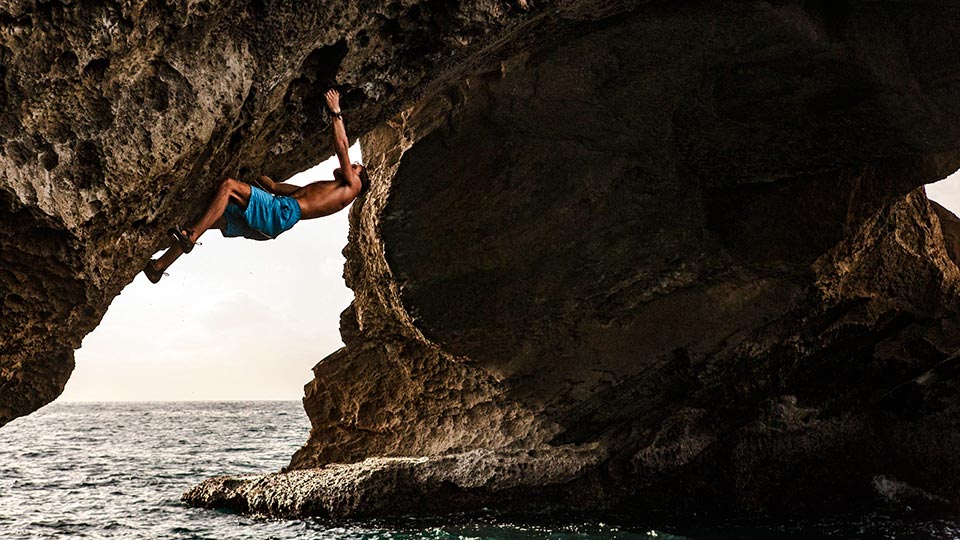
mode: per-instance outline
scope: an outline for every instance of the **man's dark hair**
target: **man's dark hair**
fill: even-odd
[[[368,175],[365,166],[361,165],[361,170],[359,171],[359,175],[361,182],[361,189],[356,197],[358,197],[364,194],[368,189],[370,184]]]

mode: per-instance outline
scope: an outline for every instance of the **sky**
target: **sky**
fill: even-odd
[[[297,400],[303,397],[303,386],[312,379],[311,367],[343,345],[339,333],[339,316],[354,297],[342,279],[344,260],[341,252],[347,241],[349,207],[331,216],[303,221],[274,240],[261,242],[237,238],[223,238],[217,229],[206,232],[193,252],[180,257],[158,284],[151,284],[141,272],[114,300],[97,329],[86,336],[75,356],[77,364],[60,401],[278,400]],[[287,180],[296,185],[332,178],[332,170],[339,165],[335,157]],[[352,160],[360,159],[359,144],[349,149]]]
[[[299,400],[303,395],[303,386],[312,379],[311,367],[343,345],[339,333],[339,316],[354,297],[341,278],[344,261],[341,252],[347,241],[349,207],[333,216],[301,222],[275,240],[263,242],[222,238],[218,230],[208,231],[192,254],[182,256],[156,286],[141,274],[115,299],[99,326],[87,336],[76,353],[76,368],[60,400],[69,401],[277,400]],[[960,215],[960,171],[945,180],[927,186],[928,196]],[[337,158],[333,158],[292,178],[288,182],[299,185],[331,177]],[[351,157],[361,156],[358,144],[350,149]]]
[[[926,189],[928,198],[934,200],[960,217],[960,170],[942,181],[932,184],[927,184]]]

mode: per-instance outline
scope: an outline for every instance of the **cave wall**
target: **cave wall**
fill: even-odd
[[[375,177],[372,192],[353,211],[346,277],[358,297],[342,317],[345,348],[317,364],[304,401],[314,426],[308,444],[293,457],[291,468],[302,469],[381,456],[438,456],[483,449],[595,447],[601,464],[589,470],[605,479],[593,504],[625,508],[799,512],[878,503],[873,479],[887,474],[954,501],[957,460],[942,448],[957,435],[952,376],[922,378],[960,346],[956,308],[959,273],[944,241],[956,228],[938,217],[917,186],[946,177],[960,166],[957,124],[958,58],[942,49],[960,34],[958,11],[944,4],[905,7],[852,2],[841,5],[749,2],[735,4],[648,5],[630,14],[587,25],[561,42],[547,40],[420,102],[361,139]],[[571,490],[597,490],[587,481]]]

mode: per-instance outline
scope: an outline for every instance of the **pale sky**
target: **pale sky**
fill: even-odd
[[[69,401],[208,400],[299,400],[303,395],[303,386],[312,379],[311,367],[342,345],[339,333],[339,315],[354,297],[342,280],[343,258],[341,252],[347,241],[349,208],[331,216],[302,222],[273,241],[261,242],[222,238],[218,230],[209,231],[191,254],[182,256],[157,286],[150,283],[141,273],[113,302],[98,328],[86,337],[76,355],[76,368],[60,400]],[[960,171],[945,180],[927,186],[928,196],[960,215]],[[289,180],[298,185],[332,177],[337,158],[333,158]],[[360,156],[359,144],[349,150],[354,160]]]
[[[354,297],[342,279],[344,260],[341,252],[347,241],[349,207],[331,216],[302,222],[272,241],[259,242],[240,238],[223,238],[218,230],[208,230],[192,253],[181,256],[158,284],[151,284],[142,273],[114,300],[99,326],[86,337],[76,353],[76,368],[60,400],[68,401],[239,400],[300,400],[304,387],[312,378],[311,367],[342,345],[339,333],[339,316]],[[313,181],[333,178],[331,171],[339,165],[335,157],[288,180],[300,186]],[[361,159],[359,144],[350,149],[351,160]]]
[[[955,214],[960,216],[960,170],[944,180],[936,183],[927,185],[926,190],[928,198],[934,200]]]

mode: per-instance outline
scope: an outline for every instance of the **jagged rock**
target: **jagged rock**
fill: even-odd
[[[313,426],[309,442],[292,459],[289,473],[254,479],[214,479],[187,495],[188,502],[281,515],[427,512],[481,507],[636,511],[803,512],[849,508],[875,500],[874,478],[885,475],[956,505],[960,462],[957,458],[958,270],[945,240],[957,227],[915,188],[960,169],[960,50],[960,9],[951,2],[655,2],[579,1],[289,5],[236,0],[216,4],[188,2],[11,3],[0,9],[0,289],[5,313],[0,323],[0,424],[57,396],[70,371],[71,351],[157,247],[167,226],[196,212],[221,176],[263,172],[283,178],[325,157],[330,148],[319,96],[331,80],[343,84],[351,134],[362,134],[374,187],[352,210],[346,277],[357,298],[341,319],[345,348],[317,364],[304,401]]]

